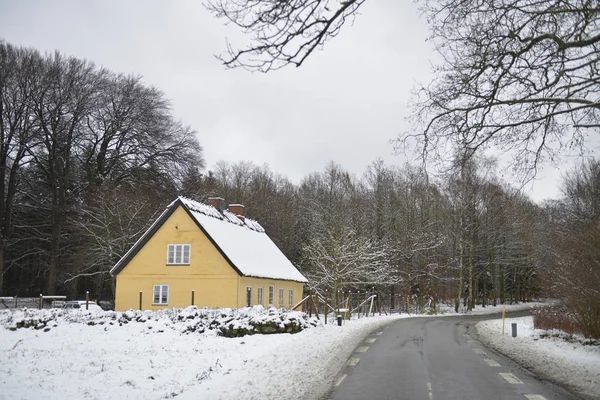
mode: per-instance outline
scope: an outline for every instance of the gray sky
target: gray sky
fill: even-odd
[[[0,0],[0,38],[13,44],[34,47],[42,51],[59,50],[66,54],[88,59],[117,72],[141,74],[146,83],[160,88],[172,102],[174,115],[197,130],[209,170],[220,160],[235,161],[250,160],[259,165],[266,163],[276,172],[287,176],[296,183],[310,172],[321,171],[330,160],[360,176],[368,164],[380,157],[389,165],[401,165],[408,159],[403,155],[394,155],[390,141],[410,128],[406,121],[410,91],[417,82],[428,83],[432,48],[425,40],[429,29],[411,1],[386,0],[366,1],[353,25],[345,26],[339,36],[326,44],[325,49],[312,55],[301,68],[288,68],[267,74],[225,69],[214,56],[225,49],[226,37],[235,45],[243,46],[246,40],[241,34],[209,15],[198,0],[163,1],[62,0],[44,1]],[[557,196],[561,171],[546,167],[530,193],[535,200]]]

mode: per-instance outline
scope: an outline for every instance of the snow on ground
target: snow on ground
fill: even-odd
[[[48,322],[49,331],[24,328],[11,331],[0,325],[0,399],[56,399],[71,398],[104,399],[128,398],[162,399],[176,397],[180,399],[253,399],[276,398],[319,398],[328,391],[336,375],[355,347],[367,334],[407,315],[363,318],[347,322],[341,327],[331,324],[308,329],[296,334],[253,335],[237,338],[229,338],[195,332],[185,334],[182,329],[174,329],[172,320],[165,318],[149,318],[143,323],[133,321],[126,324],[89,324],[67,321],[58,317],[57,322]]]
[[[526,303],[522,303],[509,305],[505,305],[499,304],[495,306],[490,305],[483,307],[480,305],[476,305],[474,309],[468,312],[461,302],[461,305],[459,309],[459,313],[469,315],[481,315],[498,313],[502,312],[503,307],[506,307],[507,312],[527,310],[531,308],[540,306],[547,305],[547,303],[539,302],[530,302]],[[456,315],[454,312],[454,305],[444,305],[440,307],[440,313],[445,314],[449,313],[452,315]]]
[[[334,324],[312,326],[310,318],[303,323],[304,331],[294,334],[253,335],[236,338],[217,337],[216,330],[206,327],[215,320],[229,321],[230,315],[238,315],[237,323],[247,327],[249,319],[278,320],[277,316],[257,316],[256,310],[208,310],[208,319],[197,315],[200,311],[189,308],[184,310],[165,310],[159,313],[132,311],[125,313],[106,312],[102,315],[76,316],[57,310],[0,311],[0,399],[51,399],[74,398],[99,399],[163,399],[176,397],[180,399],[213,399],[322,398],[331,387],[338,373],[356,346],[371,332],[401,318],[408,318],[407,314],[356,319],[344,322],[342,328]],[[36,316],[47,321],[41,329],[25,328],[10,330],[27,317]],[[472,313],[497,313],[502,307],[487,307]],[[521,309],[529,305],[507,306],[507,310]],[[280,319],[285,323],[294,313]],[[127,315],[129,323],[120,323]]]
[[[502,319],[479,322],[476,326],[480,338],[485,344],[506,355],[544,379],[549,380],[567,387],[576,392],[592,399],[600,399],[600,345],[581,344],[586,341],[580,337],[567,335],[559,331],[550,331],[534,329],[533,324],[533,317],[507,318],[505,322],[505,335],[502,337]],[[517,337],[513,338],[511,334],[511,323],[517,323]]]

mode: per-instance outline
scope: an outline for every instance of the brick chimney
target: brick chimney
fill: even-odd
[[[215,208],[220,212],[222,213],[225,208],[226,204],[223,198],[217,197],[211,197],[209,198],[208,199],[208,205],[209,205]]]
[[[230,204],[229,207],[229,211],[235,215],[243,222],[245,222],[244,210],[244,206],[240,204]]]

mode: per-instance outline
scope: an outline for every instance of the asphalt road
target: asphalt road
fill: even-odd
[[[491,316],[461,316],[459,317],[417,318],[403,319],[388,326],[382,331],[374,332],[357,347],[341,372],[330,394],[329,399],[352,400],[384,399],[429,400],[570,400],[577,399],[560,388],[537,379],[530,373],[509,359],[486,348],[479,342],[473,324]],[[511,316],[521,316],[527,313],[511,313]]]

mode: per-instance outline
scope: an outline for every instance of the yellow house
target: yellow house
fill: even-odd
[[[140,309],[154,310],[195,305],[199,307],[239,307],[258,305],[290,308],[300,301],[306,279],[268,237],[261,225],[255,221],[244,217],[242,205],[231,205],[226,209],[222,198],[211,198],[208,205],[185,198],[180,197],[173,201],[153,224],[111,270],[110,274],[116,278],[115,310]]]

